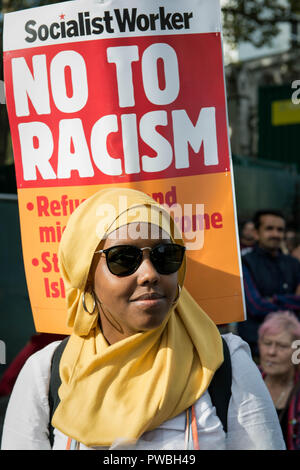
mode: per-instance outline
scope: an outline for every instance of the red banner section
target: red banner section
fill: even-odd
[[[9,110],[16,167],[18,188],[75,185],[104,184],[165,178],[229,171],[229,157],[220,34],[207,33],[182,36],[163,36],[108,39],[27,49],[5,53],[5,81],[7,85],[7,105]]]

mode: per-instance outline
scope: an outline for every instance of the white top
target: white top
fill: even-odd
[[[224,433],[222,425],[213,406],[208,391],[195,403],[195,411],[197,419],[200,450],[284,450],[285,446],[275,408],[256,364],[252,361],[249,347],[240,337],[230,333],[224,336],[231,352],[232,370],[232,392],[228,412],[228,433]],[[2,450],[46,450],[51,448],[48,438],[48,430],[49,412],[48,393],[51,357],[59,342],[54,342],[34,354],[28,359],[20,373],[13,390],[8,406],[3,429]],[[136,444],[135,449],[142,450],[184,450],[185,424],[185,412],[164,423],[156,429],[145,433]],[[67,436],[54,429],[54,450],[65,449],[67,444]],[[115,442],[110,449],[124,448],[121,442]],[[85,445],[80,444],[80,449],[88,449]]]

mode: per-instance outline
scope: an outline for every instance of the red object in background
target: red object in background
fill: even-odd
[[[45,333],[40,333],[32,336],[30,340],[25,346],[18,354],[9,366],[3,375],[0,381],[0,396],[7,396],[11,393],[19,373],[28,358],[34,353],[45,347],[47,345],[52,342],[64,339],[66,335],[51,334]]]

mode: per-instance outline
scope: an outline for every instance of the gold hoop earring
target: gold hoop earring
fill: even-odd
[[[86,305],[85,296],[86,292],[83,293],[82,300],[83,307],[85,311],[91,315],[94,313],[96,306],[96,302],[95,297],[93,292],[92,290],[91,294],[93,298],[93,300],[94,302],[92,311],[89,311]]]
[[[172,303],[172,305],[175,305],[179,299],[179,298],[181,294],[181,287],[178,283],[178,293],[176,297]]]

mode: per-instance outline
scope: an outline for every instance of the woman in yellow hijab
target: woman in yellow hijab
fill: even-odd
[[[216,449],[235,448],[284,448],[276,416],[270,407],[260,374],[245,351],[242,340],[229,338],[233,372],[231,407],[228,414],[229,426],[227,437],[213,407],[207,390],[215,372],[223,362],[222,340],[217,328],[184,288],[184,280],[186,265],[184,243],[172,219],[166,211],[148,196],[135,190],[115,188],[100,191],[82,203],[70,217],[59,247],[60,270],[65,284],[69,326],[74,328],[61,357],[59,369],[61,382],[58,392],[60,401],[52,420],[54,431],[54,449],[71,448],[116,448],[132,446],[137,449],[188,449],[189,428],[186,424],[186,413],[192,407],[193,435],[199,433],[200,448]],[[46,449],[50,447],[48,439],[49,409],[47,404],[51,358],[58,344],[54,343],[30,358],[23,368],[12,395],[6,418],[2,448]],[[246,394],[243,383],[246,379],[249,390]],[[271,434],[265,430],[270,423],[273,429]],[[24,387],[28,386],[24,403]],[[253,396],[256,400],[253,408]]]
[[[129,189],[113,189],[101,191],[85,201],[71,217],[62,239],[59,252],[60,267],[66,286],[69,323],[74,332],[69,341],[62,357],[60,368],[62,383],[59,392],[61,402],[54,415],[53,425],[65,434],[88,446],[110,446],[118,439],[130,442],[137,440],[144,433],[153,429],[187,409],[205,392],[215,371],[223,361],[221,339],[216,327],[192,299],[183,287],[185,264],[183,242],[167,212],[145,194]]]

